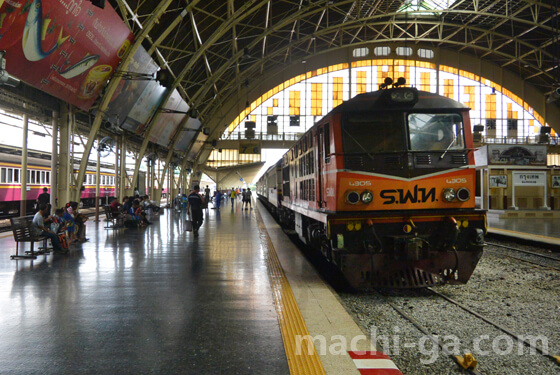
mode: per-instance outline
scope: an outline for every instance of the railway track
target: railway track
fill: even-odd
[[[527,263],[535,265],[560,271],[560,256],[553,256],[534,251],[523,249],[516,248],[514,247],[490,242],[486,242],[486,244],[497,248],[511,250],[525,255],[521,257],[517,256],[511,254],[506,251],[496,251],[492,249],[485,248],[485,251],[489,251],[495,255],[503,255],[516,260]],[[540,261],[536,261],[535,259],[540,259]]]
[[[440,348],[442,353],[458,365],[460,371],[465,371],[471,374],[480,374],[477,370],[477,363],[475,358],[469,354],[457,355],[457,351],[465,354],[469,351],[462,348],[453,347],[453,352],[449,351],[447,347],[448,343],[441,339],[442,334],[432,327],[428,327],[421,323],[403,308],[391,300],[391,297],[379,290],[374,291],[395,311],[402,317],[415,327],[424,335]],[[488,317],[483,315],[463,304],[446,295],[429,287],[422,290],[418,290],[410,291],[419,298],[425,297],[426,291],[433,295],[442,299],[466,312],[473,317],[489,325],[512,338],[516,342],[525,346],[532,352],[534,351],[554,363],[560,366],[560,355],[555,355],[549,354],[547,348],[543,348],[534,341],[528,340],[525,336],[517,334],[510,329]],[[442,332],[445,329],[441,328]]]

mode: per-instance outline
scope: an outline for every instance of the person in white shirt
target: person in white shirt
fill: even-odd
[[[32,222],[32,226],[33,234],[37,236],[42,236],[46,237],[50,239],[55,253],[67,253],[62,248],[57,234],[56,234],[47,228],[44,223],[44,217],[48,211],[48,206],[45,204],[39,204],[39,211],[35,215]]]

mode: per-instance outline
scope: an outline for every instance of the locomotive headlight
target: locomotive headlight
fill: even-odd
[[[457,192],[457,199],[462,202],[464,202],[470,199],[470,191],[466,188],[460,188]]]
[[[391,101],[399,103],[415,103],[417,100],[417,92],[415,89],[411,88],[402,88],[400,89],[395,89],[390,93],[390,97]]]
[[[446,201],[450,202],[454,200],[456,197],[456,193],[455,189],[451,188],[445,188],[443,192],[443,197]]]
[[[361,197],[361,201],[366,204],[367,204],[371,203],[373,199],[373,195],[371,191],[366,190],[362,192]]]
[[[360,195],[358,192],[354,191],[351,191],[346,194],[346,201],[351,204],[357,204],[360,200]]]

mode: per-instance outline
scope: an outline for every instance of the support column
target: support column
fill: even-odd
[[[28,116],[25,112],[23,115],[23,132],[22,155],[22,165],[20,179],[21,183],[20,192],[20,216],[26,216],[27,212],[27,157],[28,135]]]
[[[119,159],[120,143],[118,139],[117,139],[115,143],[116,143],[115,152],[115,163],[114,167],[115,175],[114,181],[115,187],[115,198],[122,202],[123,198],[124,198],[120,193],[120,182],[119,163]]]
[[[70,141],[70,135],[69,112],[67,104],[62,104],[62,110],[60,118],[60,126],[59,130],[60,134],[59,165],[59,172],[57,176],[58,196],[58,204],[62,206],[70,201],[70,187],[71,181],[70,177],[71,169],[69,161],[70,157],[69,149]]]
[[[100,154],[98,149],[97,153],[96,174],[96,182],[95,203],[95,222],[99,222],[99,210],[100,190]]]
[[[51,157],[50,192],[50,202],[52,209],[51,215],[55,210],[59,206],[58,201],[58,175],[57,171],[58,155],[58,119],[59,115],[58,111],[52,111],[52,144]]]
[[[125,177],[126,169],[126,147],[124,135],[125,134],[121,135],[120,150],[120,175],[119,192],[119,196],[123,197],[127,194],[125,194],[126,180],[125,182],[126,176]]]

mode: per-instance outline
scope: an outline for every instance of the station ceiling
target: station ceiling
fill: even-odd
[[[528,0],[324,0],[107,0],[113,7],[159,65],[170,70],[175,81],[174,85],[191,108],[196,108],[203,125],[210,126],[210,138],[206,142],[218,138],[225,128],[221,126],[234,120],[224,115],[223,105],[234,100],[245,102],[240,93],[269,75],[317,55],[352,47],[398,44],[420,44],[440,50],[445,49],[487,60],[514,74],[535,87],[546,97],[558,86],[560,79],[559,0],[536,1]]]
[[[262,79],[268,72],[311,57],[319,51],[324,52],[352,46],[383,44],[397,42],[418,43],[453,50],[488,60],[514,73],[548,95],[558,83],[560,74],[558,65],[560,53],[558,7],[559,1],[507,0],[403,0],[364,0],[342,1],[320,0],[217,0],[166,1],[136,0],[110,1],[135,34],[142,33],[142,23],[158,10],[163,11],[160,21],[149,32],[143,45],[162,66],[166,64],[173,74],[187,103],[197,108],[204,123],[217,116],[221,105],[237,95],[243,86]]]

